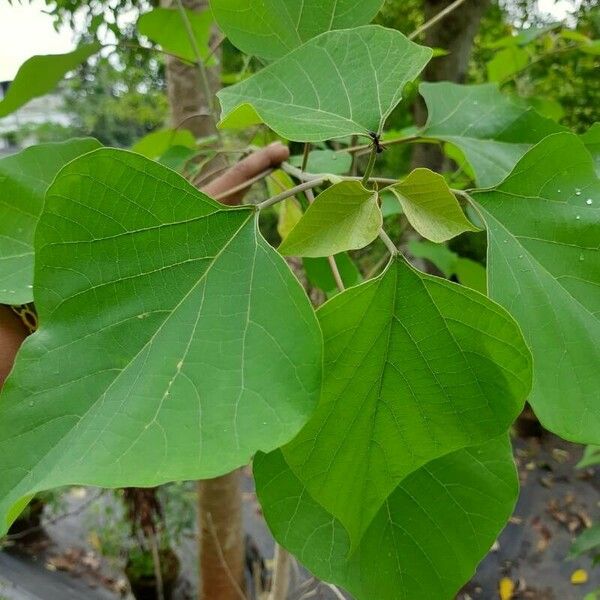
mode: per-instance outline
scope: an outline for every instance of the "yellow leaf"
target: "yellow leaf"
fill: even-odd
[[[303,215],[302,208],[294,196],[280,203],[278,213],[279,211],[277,230],[283,242],[290,232],[300,220]]]
[[[505,578],[500,579],[499,586],[499,592],[501,600],[511,600],[513,597],[515,586],[513,582],[510,578]]]
[[[578,585],[586,583],[588,580],[588,574],[586,570],[582,569],[578,569],[572,573],[571,578],[571,584]]]

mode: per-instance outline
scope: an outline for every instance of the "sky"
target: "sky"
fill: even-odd
[[[64,28],[58,33],[54,30],[52,18],[43,12],[44,2],[40,0],[35,0],[30,3],[26,2],[9,4],[6,0],[0,0],[0,81],[9,81],[13,79],[20,65],[31,56],[38,54],[52,54],[68,52],[74,48],[72,32],[68,28]],[[562,20],[565,16],[570,4],[567,0],[538,0],[538,6],[542,12],[550,14],[555,20]]]

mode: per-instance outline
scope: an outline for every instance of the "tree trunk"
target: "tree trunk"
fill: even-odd
[[[242,499],[240,485],[240,470],[218,478],[198,482],[199,562],[199,573],[200,577],[199,600],[240,600],[243,596],[245,551],[242,518]],[[172,127],[183,126],[198,137],[205,137],[215,133],[214,123],[208,114],[207,103],[197,68],[169,56],[166,60],[167,85]],[[207,10],[208,0],[183,0],[183,5],[190,10]],[[217,92],[220,82],[219,67],[212,67],[208,73],[212,91]],[[172,0],[163,0],[163,6],[173,6]],[[208,170],[216,167],[214,162]]]
[[[479,28],[481,20],[492,0],[468,0],[425,32],[425,45],[432,47],[438,47],[450,52],[445,56],[434,58],[423,71],[423,79],[430,82],[445,81],[464,83],[466,79],[474,38]],[[444,170],[444,157],[438,146],[430,144],[417,144],[413,157],[413,167],[427,167],[438,172]],[[454,0],[424,0],[425,21],[427,21],[451,4]],[[423,101],[419,99],[415,106],[415,120],[418,125],[422,125],[426,122],[427,112]]]

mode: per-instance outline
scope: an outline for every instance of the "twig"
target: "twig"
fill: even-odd
[[[224,198],[228,197],[240,191],[244,190],[248,188],[255,183],[263,179],[268,176],[273,172],[274,168],[270,168],[249,179],[242,183],[237,185],[232,188],[212,197],[216,200],[220,200]]]
[[[321,185],[327,178],[320,177],[319,178],[304,182],[299,185],[285,191],[256,205],[259,210],[266,208],[293,196],[297,193],[305,191]]]
[[[247,600],[247,598],[233,574],[225,558],[221,544],[218,537],[211,513],[206,513],[207,522],[210,533],[216,546],[219,558],[227,575],[234,587],[241,600]]]
[[[290,554],[278,544],[275,546],[274,565],[274,571],[272,589],[268,600],[286,600],[289,590]]]
[[[418,28],[407,37],[411,40],[430,28],[441,20],[443,19],[465,2],[467,0],[456,0],[454,2],[438,13],[433,17]]]
[[[396,138],[389,140],[385,140],[380,141],[380,145],[385,147],[397,144],[405,143],[409,143],[420,139],[420,137],[416,135],[411,135],[403,137]],[[337,153],[354,153],[371,150],[370,149],[373,144],[370,143],[366,144],[362,144],[340,149],[335,151]]]
[[[304,172],[289,163],[285,162],[280,165],[280,167],[283,171],[299,180],[304,181],[323,180],[323,175],[314,173]],[[391,185],[397,183],[398,179],[375,177],[370,177],[368,182],[379,183],[386,185]],[[363,177],[355,176],[339,176],[335,175],[335,178],[344,181],[362,181]]]
[[[157,600],[164,600],[164,587],[162,575],[162,570],[156,535],[154,531],[152,531],[150,541],[151,539],[151,548],[153,560],[155,576],[156,580],[157,596]]]
[[[340,273],[336,262],[334,256],[328,256],[327,259],[331,269],[334,280],[339,291],[342,292],[346,289]]]
[[[379,235],[380,238],[384,243],[390,252],[393,257],[398,255],[399,251],[398,249],[383,229],[381,229]]]
[[[377,145],[373,144],[371,150],[368,163],[364,173],[361,181],[362,185],[366,187],[369,182],[377,158],[378,150]]]
[[[337,598],[341,600],[346,600],[345,596],[342,593],[337,586],[327,583],[323,582],[323,584],[333,591]]]

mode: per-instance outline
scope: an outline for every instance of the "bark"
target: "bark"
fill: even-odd
[[[447,81],[462,83],[466,81],[473,43],[483,16],[490,5],[492,0],[468,0],[425,32],[425,46],[444,48],[450,53],[446,56],[434,58],[424,70],[423,79],[430,82]],[[413,157],[413,167],[426,167],[439,172],[444,170],[444,158],[438,146],[426,144],[417,144]],[[427,21],[451,4],[453,0],[424,0],[425,21]],[[419,99],[415,106],[415,119],[418,125],[424,124],[428,115],[423,101]]]
[[[244,582],[244,565],[245,557],[243,537],[241,490],[241,470],[236,471],[218,478],[199,482],[198,487],[199,492],[198,497],[200,521],[200,562],[201,598],[205,600],[241,600],[245,597],[243,592]]]
[[[199,569],[200,575],[199,596],[200,600],[239,600],[243,597],[245,548],[242,521],[242,499],[240,485],[240,472],[236,471],[222,477],[198,482],[199,558]],[[214,123],[206,114],[208,110],[199,73],[196,67],[184,63],[172,57],[166,57],[167,86],[172,126],[176,127],[182,124],[198,137],[205,137],[215,133]],[[183,0],[183,5],[190,10],[205,10],[208,6],[208,0]],[[212,89],[216,92],[220,85],[220,73],[217,66],[208,70]],[[163,6],[174,6],[172,0],[162,0]],[[215,161],[206,168],[207,172],[215,168]]]

